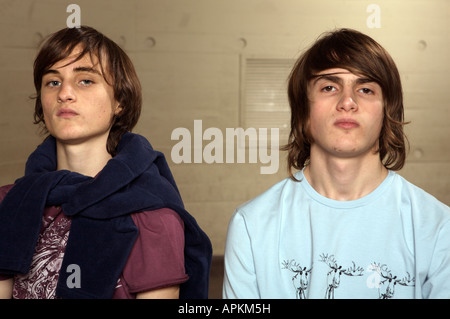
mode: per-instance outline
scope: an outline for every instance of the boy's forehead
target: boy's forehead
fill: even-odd
[[[68,56],[58,61],[46,69],[43,75],[50,73],[59,72],[66,68],[70,72],[78,73],[84,71],[99,75],[100,75],[110,86],[114,78],[109,68],[107,59],[106,54],[100,52],[102,55],[101,60],[95,52],[85,52],[81,46],[77,46],[72,50]]]
[[[319,77],[335,75],[348,74],[350,74],[357,75],[352,72],[346,69],[337,68],[333,68],[331,69],[327,69],[316,72],[312,76],[313,79]]]
[[[366,82],[376,82],[368,76],[363,74],[354,72],[350,70],[341,68],[330,68],[332,69],[327,69],[314,73],[311,77],[309,81],[309,85],[317,83],[321,79],[333,80],[337,82],[347,81],[368,83]]]
[[[80,51],[72,51],[69,56],[66,57],[60,60],[53,64],[50,68],[57,68],[55,69],[66,67],[66,66],[82,64],[89,67],[96,68],[98,65],[98,59],[95,55],[87,53],[81,56],[79,56],[83,53]]]

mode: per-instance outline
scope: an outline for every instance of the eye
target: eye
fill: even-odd
[[[60,86],[60,82],[55,80],[51,80],[53,81],[48,81],[46,84],[47,87],[55,87]]]
[[[92,80],[90,80],[84,79],[86,80],[81,80],[80,83],[85,86],[88,86],[94,83]]]
[[[366,94],[374,94],[374,93],[371,89],[365,88],[363,88],[359,90],[361,93]]]
[[[326,92],[331,92],[336,91],[336,88],[332,86],[325,86],[325,87],[321,89],[321,91]]]

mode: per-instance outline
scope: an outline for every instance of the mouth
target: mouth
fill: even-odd
[[[359,127],[359,123],[356,121],[352,119],[348,118],[342,118],[344,119],[339,119],[334,122],[334,125],[340,128],[347,130]]]
[[[71,109],[66,108],[63,108],[59,109],[56,115],[61,118],[70,118],[78,115],[79,114],[75,111]]]

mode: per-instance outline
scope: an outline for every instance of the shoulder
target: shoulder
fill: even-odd
[[[418,186],[410,182],[400,175],[395,173],[394,178],[395,176],[394,186],[397,190],[401,192],[401,198],[403,203],[409,206],[423,209],[427,211],[439,211],[449,216],[450,218],[450,210],[449,206],[448,206],[426,191]]]
[[[417,228],[430,235],[440,233],[444,228],[446,233],[450,227],[450,208],[445,204],[421,188],[408,181],[400,175],[395,174],[395,179],[390,194],[395,200],[403,217],[410,218]]]
[[[236,211],[249,217],[257,212],[271,212],[279,209],[285,203],[293,200],[295,196],[298,200],[298,196],[302,193],[302,187],[301,185],[302,181],[295,181],[290,178],[286,178],[281,181],[275,184],[265,191],[259,195],[236,208]]]
[[[270,229],[275,229],[284,216],[289,215],[293,206],[302,205],[305,194],[303,190],[302,181],[295,181],[290,178],[285,178],[254,198],[237,207],[230,220],[229,228],[240,229],[244,229],[248,232],[256,234],[266,231],[270,231]]]

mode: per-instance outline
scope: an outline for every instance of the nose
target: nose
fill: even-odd
[[[355,111],[358,109],[358,105],[354,96],[352,93],[353,92],[347,92],[347,91],[343,93],[341,98],[337,106],[338,111]]]
[[[75,92],[73,88],[70,84],[66,83],[62,83],[60,86],[60,90],[58,92],[58,101],[63,102],[67,102],[74,101],[75,99]]]

